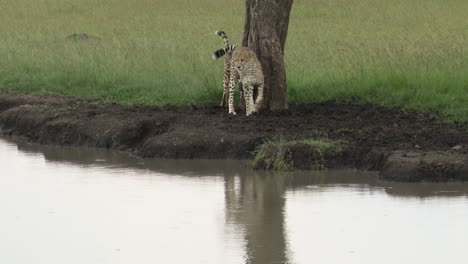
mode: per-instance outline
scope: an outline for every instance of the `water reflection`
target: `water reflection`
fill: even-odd
[[[131,157],[125,153],[84,148],[57,147],[23,143],[17,143],[17,149],[25,153],[43,155],[47,161],[60,164],[69,163],[85,167],[98,165],[108,168],[131,168],[151,170],[167,174],[184,175],[193,177],[207,175],[220,175],[224,177],[224,185],[226,224],[231,226],[235,233],[242,230],[246,248],[244,256],[246,263],[288,263],[284,223],[284,217],[285,193],[288,175],[281,175],[265,172],[252,171],[245,162],[222,160],[218,161],[208,160],[148,160]]]
[[[372,192],[378,190],[394,196],[413,198],[426,198],[440,196],[468,196],[468,184],[455,182],[441,183],[403,183],[387,182],[378,180],[374,172],[368,172],[348,170],[342,170],[319,172],[303,172],[299,171],[286,173],[276,173],[252,170],[246,161],[224,160],[175,160],[143,159],[134,157],[127,153],[89,148],[83,148],[48,146],[16,142],[18,150],[27,153],[43,155],[47,161],[55,163],[64,164],[68,163],[81,166],[97,166],[109,168],[117,168],[128,169],[128,168],[149,170],[167,174],[194,176],[216,175],[226,177],[226,182],[231,182],[231,177],[240,176],[239,181],[267,179],[275,177],[274,181],[283,188],[294,189],[309,188],[313,186],[322,188],[317,188],[318,191],[322,191],[328,186],[336,187],[337,186],[362,189]],[[260,185],[264,183],[256,183]]]
[[[285,190],[286,188],[284,178],[280,176],[252,174],[248,175],[244,175],[237,177],[226,177],[225,182],[226,220],[230,223],[245,231],[246,251],[246,259],[248,259],[248,263],[288,263],[286,237],[284,223]]]
[[[136,177],[143,172],[156,172],[160,174],[178,176],[183,175],[190,179],[201,177],[211,177],[210,180],[221,181],[224,198],[223,211],[223,221],[229,237],[239,237],[243,248],[241,257],[245,263],[311,263],[310,255],[300,259],[301,252],[306,252],[309,241],[320,232],[314,229],[321,217],[312,218],[309,214],[324,213],[328,208],[322,203],[334,198],[324,198],[330,193],[346,193],[346,195],[353,195],[355,201],[360,201],[359,194],[375,199],[381,193],[404,200],[428,200],[439,197],[466,197],[468,193],[468,185],[460,183],[435,184],[431,183],[419,184],[395,183],[378,181],[373,173],[354,171],[304,172],[276,173],[251,170],[245,162],[234,161],[192,160],[160,160],[140,159],[124,153],[83,148],[53,147],[46,147],[33,144],[17,143],[16,147],[24,155],[43,156],[49,164],[68,164],[84,168],[130,170],[136,172]],[[225,258],[217,259],[213,257],[191,263],[239,263],[238,259],[229,261]],[[167,189],[167,197],[178,191],[190,191],[192,182],[187,183],[183,180],[176,184],[186,184],[184,188]],[[315,248],[320,248],[321,241],[326,241],[327,234],[323,234],[318,242],[314,240]],[[315,230],[300,243],[301,233],[307,234],[307,230]],[[199,194],[216,187],[213,185],[193,193]],[[301,218],[307,219],[308,223],[290,224]],[[162,212],[168,217],[180,217],[176,211],[173,215]],[[0,138],[0,145],[12,144]],[[292,217],[301,210],[305,212],[299,217]],[[308,202],[298,207],[294,201]],[[193,245],[199,250],[208,245]],[[208,203],[205,199],[199,199],[198,204]],[[198,231],[209,233],[215,231],[208,229]],[[184,209],[194,213],[197,209],[192,208]],[[348,263],[367,263],[363,262],[345,261]],[[320,257],[318,263],[326,263]],[[360,215],[353,215],[352,219],[356,219]],[[190,220],[183,221],[190,226]],[[313,200],[321,203],[313,205]],[[195,216],[187,212],[187,217]],[[162,194],[158,199],[165,199]],[[183,232],[194,232],[188,229]],[[342,190],[349,190],[348,194]],[[327,227],[325,222],[322,227]],[[369,228],[365,225],[362,229]],[[159,191],[165,191],[162,187]]]

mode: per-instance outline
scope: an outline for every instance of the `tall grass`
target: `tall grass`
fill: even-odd
[[[244,0],[140,0],[134,1],[110,0],[0,0],[0,93],[24,93],[102,97],[121,103],[159,104],[168,103],[182,104],[218,102],[222,92],[222,61],[211,61],[211,52],[222,46],[222,40],[213,34],[216,29],[225,29],[232,43],[240,43],[243,28]],[[457,120],[468,120],[468,18],[468,6],[464,0],[295,0],[292,11],[285,57],[287,70],[289,101],[316,101],[333,99],[361,103],[370,102],[425,111],[433,111]],[[82,32],[99,36],[101,40],[79,41],[64,40],[67,35]]]

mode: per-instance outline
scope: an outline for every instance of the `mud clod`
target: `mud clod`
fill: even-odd
[[[388,158],[385,164],[380,171],[379,176],[381,179],[397,181],[413,182],[426,181],[436,182],[459,181],[464,181],[468,180],[468,155],[453,154],[444,152],[411,152],[405,153],[402,151],[394,151]]]

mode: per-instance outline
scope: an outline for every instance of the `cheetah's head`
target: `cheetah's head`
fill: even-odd
[[[255,55],[252,51],[246,48],[237,48],[234,52],[232,56],[233,67],[238,71],[241,72],[247,68],[248,68],[249,64],[252,62]]]

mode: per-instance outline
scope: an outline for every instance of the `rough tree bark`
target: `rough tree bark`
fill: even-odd
[[[243,39],[243,45],[254,50],[260,60],[265,79],[264,100],[264,108],[272,110],[283,109],[287,109],[286,84],[286,75],[283,57],[288,28],[290,12],[292,6],[293,0],[246,0],[246,18]]]

